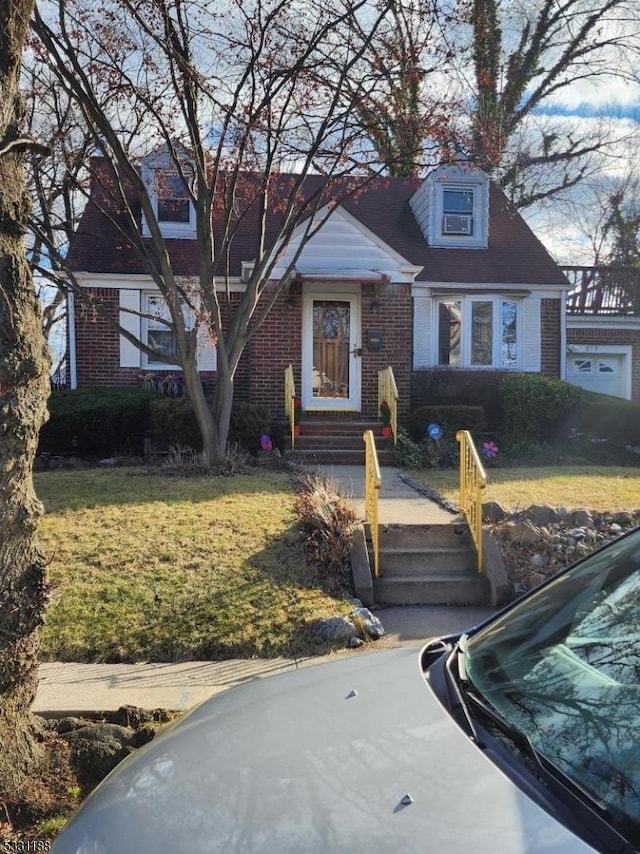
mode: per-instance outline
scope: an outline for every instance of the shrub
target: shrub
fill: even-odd
[[[239,401],[234,403],[231,416],[230,431],[229,435],[230,441],[235,442],[250,452],[254,453],[260,448],[260,437],[270,431],[270,417],[268,412],[261,406],[245,401]]]
[[[455,437],[449,434],[437,441],[427,438],[415,442],[406,431],[400,428],[398,432],[395,454],[397,463],[404,468],[448,468],[457,467],[459,460],[459,446]]]
[[[425,368],[413,372],[411,380],[411,397],[414,407],[441,405],[453,406],[461,404],[475,406],[482,406],[485,415],[486,429],[493,431],[497,430],[502,420],[501,381],[510,372],[502,371],[485,371],[457,369],[453,370],[440,368]]]
[[[502,383],[502,394],[503,422],[500,429],[508,442],[537,443],[545,440],[557,433],[557,426],[566,414],[584,400],[585,392],[580,388],[558,379],[537,374],[519,373],[503,377]]]
[[[619,446],[629,445],[640,446],[640,402],[585,391],[584,400],[562,418],[557,431],[559,438],[565,438],[572,434],[580,434],[599,440],[606,439],[609,443]]]
[[[480,406],[460,405],[430,405],[419,407],[412,411],[409,421],[409,434],[414,441],[419,442],[426,437],[426,427],[432,423],[436,423],[442,428],[445,435],[450,434],[455,441],[455,435],[458,430],[468,430],[473,433],[481,431],[485,425],[484,409]]]
[[[150,426],[156,447],[163,448],[175,447],[192,449],[198,451],[202,450],[202,442],[194,411],[189,401],[183,398],[161,397],[156,396],[150,406]]]
[[[144,449],[144,440],[149,424],[149,408],[157,396],[151,392],[135,389],[94,388],[90,389],[65,390],[53,392],[49,400],[49,419],[41,430],[39,448],[41,453],[67,454],[74,453],[84,456],[106,456],[118,453],[128,453],[141,454]]]

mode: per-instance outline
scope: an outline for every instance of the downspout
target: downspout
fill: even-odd
[[[67,344],[69,371],[70,389],[77,389],[77,369],[76,346],[75,319],[75,304],[74,293],[68,289],[67,296]]]
[[[566,382],[567,348],[567,323],[566,300],[566,292],[563,290],[561,299],[560,336],[560,378]]]

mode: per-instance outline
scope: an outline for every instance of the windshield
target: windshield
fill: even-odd
[[[610,811],[618,827],[635,846],[640,842],[640,529],[636,531],[562,575],[500,617],[468,640],[464,660],[467,677],[477,692],[508,722],[524,733],[534,747],[602,807]]]

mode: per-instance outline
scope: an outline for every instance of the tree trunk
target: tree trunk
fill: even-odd
[[[24,145],[20,140],[24,114],[18,88],[21,55],[33,0],[14,0],[0,4],[0,521],[1,525],[0,552],[0,795],[16,793],[32,768],[38,749],[31,730],[30,710],[37,686],[38,636],[47,601],[46,563],[34,539],[42,508],[33,490],[32,469],[40,428],[46,417],[46,404],[49,392],[49,359],[43,335],[41,312],[25,255],[24,240],[30,207],[25,188],[23,167]]]

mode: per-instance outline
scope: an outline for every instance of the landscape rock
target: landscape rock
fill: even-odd
[[[508,515],[507,511],[498,503],[494,501],[483,502],[482,509],[483,520],[487,522],[491,522],[495,523],[504,521]]]
[[[340,644],[344,645],[350,643],[351,637],[358,637],[358,631],[355,625],[347,619],[343,617],[334,617],[330,618],[316,620],[312,625],[312,630],[315,638],[318,643],[327,643],[332,645],[336,645]]]
[[[575,525],[581,527],[589,526],[593,524],[593,518],[592,514],[588,511],[583,509],[579,509],[574,511],[573,516],[573,520]]]
[[[349,647],[352,648],[358,648],[364,645],[364,640],[356,636],[353,636],[349,641]]]
[[[540,553],[536,553],[531,557],[529,562],[532,569],[536,570],[540,570],[545,568],[548,564],[548,558],[544,555]]]
[[[541,533],[529,520],[519,520],[507,522],[504,528],[504,533],[508,540],[512,542],[516,542],[522,545],[532,545],[540,542],[541,538]]]
[[[546,576],[544,574],[537,572],[532,572],[527,576],[526,583],[526,589],[532,589],[538,586],[546,580]]]
[[[558,521],[558,515],[554,509],[545,505],[532,505],[525,511],[526,515],[535,526],[543,526]]]
[[[351,612],[349,616],[350,620],[357,626],[366,637],[373,639],[378,639],[385,635],[385,630],[380,619],[375,616],[366,608],[362,607]]]

